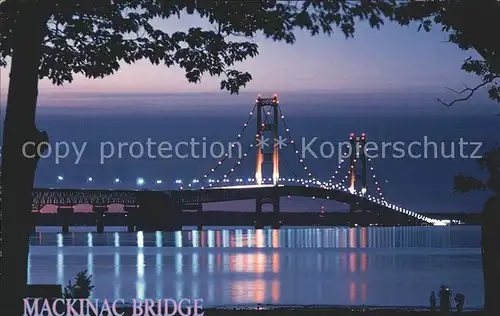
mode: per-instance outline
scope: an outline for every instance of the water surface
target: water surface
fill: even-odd
[[[110,231],[100,234],[78,230],[66,235],[57,232],[56,228],[45,228],[32,236],[28,271],[30,283],[67,283],[80,270],[87,269],[92,275],[96,286],[92,297],[112,299],[120,298],[130,301],[134,298],[202,298],[206,306],[269,304],[304,304],[418,306],[426,305],[431,290],[437,290],[442,283],[452,287],[454,293],[465,293],[467,307],[482,307],[483,298],[479,227],[457,226],[452,227],[286,228],[280,230],[230,229],[211,229],[200,232],[188,230],[174,233],[128,233],[121,231]]]

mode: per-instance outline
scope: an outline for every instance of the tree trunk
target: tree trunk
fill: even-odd
[[[489,199],[485,204],[482,216],[482,259],[483,269],[484,295],[484,308],[487,315],[490,311],[492,316],[497,309],[498,302],[496,302],[498,296],[497,291],[500,284],[500,257],[498,253],[500,246],[500,194]]]
[[[30,152],[23,153],[23,144],[30,142],[39,143],[47,139],[46,133],[39,132],[35,125],[35,117],[38,92],[38,74],[42,53],[42,41],[46,35],[49,13],[48,6],[49,0],[41,1],[19,1],[19,15],[13,33],[13,48],[7,106],[4,128],[4,134],[2,164],[2,219],[3,239],[2,296],[1,300],[4,305],[2,310],[13,311],[12,315],[20,315],[24,314],[22,301],[27,282],[27,259],[29,248],[29,242],[33,185],[36,166],[39,159],[32,145]]]

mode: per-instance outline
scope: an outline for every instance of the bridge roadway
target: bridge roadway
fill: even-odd
[[[288,196],[301,197],[311,197],[336,201],[352,205],[359,203],[363,204],[363,209],[378,213],[389,211],[395,212],[395,210],[388,207],[359,196],[344,191],[314,187],[281,185],[279,186],[267,186],[241,186],[217,188],[210,188],[194,190],[173,190],[161,191],[182,206],[193,206],[208,203],[243,200],[252,200],[262,198],[275,196],[284,197]],[[86,204],[96,206],[107,206],[113,204],[120,204],[128,206],[132,206],[137,205],[137,197],[140,192],[148,191],[150,190],[117,190],[95,189],[67,189],[45,188],[35,188],[33,194],[32,210],[39,210],[47,205],[64,206],[68,207],[82,204]]]

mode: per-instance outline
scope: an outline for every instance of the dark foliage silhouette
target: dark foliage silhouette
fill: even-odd
[[[200,82],[202,75],[223,76],[220,88],[235,94],[251,80],[251,74],[234,69],[235,63],[258,55],[258,45],[251,40],[255,35],[262,34],[268,39],[293,44],[295,40],[294,32],[299,29],[307,29],[313,36],[322,33],[331,34],[337,28],[347,37],[353,37],[357,20],[367,20],[372,27],[380,27],[383,18],[392,14],[393,1],[298,1],[294,2],[258,1],[185,0],[171,1],[149,0],[44,0],[20,1],[10,0],[3,3],[0,9],[0,62],[5,65],[7,56],[11,58],[11,71],[4,131],[4,144],[2,160],[4,263],[2,285],[11,286],[2,299],[3,304],[18,304],[7,308],[22,311],[22,293],[26,280],[26,269],[30,228],[27,224],[30,214],[32,189],[35,171],[39,157],[28,159],[22,153],[22,145],[28,141],[40,142],[49,138],[35,127],[35,118],[39,79],[48,78],[58,85],[72,81],[74,74],[79,73],[91,78],[99,78],[112,74],[118,70],[122,61],[130,63],[147,58],[152,64],[169,66],[177,65],[184,69],[189,82]],[[157,29],[151,20],[175,18],[183,14],[196,15],[212,24],[212,29],[191,28],[187,32]]]
[[[492,196],[485,203],[482,214],[482,230],[481,234],[483,269],[483,278],[485,293],[484,307],[486,311],[494,311],[497,309],[496,304],[496,289],[498,286],[498,280],[500,280],[500,259],[497,253],[500,242],[500,236],[498,230],[500,223],[500,148],[497,148],[485,154],[478,162],[479,167],[488,174],[488,178],[484,181],[470,176],[459,174],[455,177],[454,184],[454,190],[458,193],[467,193],[473,191],[483,191],[488,190],[492,192]]]
[[[92,275],[88,275],[88,270],[83,270],[78,273],[75,277],[75,284],[69,281],[68,285],[64,288],[64,292],[63,296],[65,299],[80,298],[89,298],[95,286],[92,283]]]
[[[481,83],[473,87],[466,86],[461,90],[450,89],[460,95],[457,99],[446,102],[438,98],[441,103],[447,106],[470,99],[476,91],[484,87],[488,89],[489,98],[500,102],[500,42],[498,38],[500,34],[500,2],[495,0],[467,1],[410,1],[397,7],[395,11],[395,19],[404,26],[412,22],[420,23],[419,30],[430,31],[433,26],[440,26],[442,30],[449,33],[448,41],[457,45],[462,50],[475,50],[483,60],[471,57],[466,59],[462,65],[462,70],[480,77]]]
[[[463,62],[462,67],[464,71],[478,76],[481,82],[473,87],[466,86],[460,90],[450,89],[458,94],[456,99],[449,101],[437,100],[446,107],[469,99],[482,88],[486,88],[490,99],[500,102],[500,42],[497,38],[500,34],[500,1],[493,0],[475,1],[466,1],[443,1],[435,2],[411,1],[398,6],[395,11],[395,20],[404,25],[414,22],[420,23],[419,30],[429,31],[436,26],[449,33],[448,42],[456,44],[461,50],[472,50],[478,53],[479,58],[470,57]],[[496,228],[500,223],[500,216],[498,212],[500,208],[498,169],[500,165],[498,161],[498,149],[494,149],[485,156],[485,160],[479,161],[482,168],[488,171],[490,178],[487,183],[474,178],[458,175],[455,179],[455,191],[464,193],[473,190],[492,190],[495,195],[486,202],[483,210],[482,239],[482,251],[484,290],[485,294],[484,309],[488,312],[495,311],[496,280],[500,277],[500,262],[497,258],[495,247],[500,241],[500,231]]]

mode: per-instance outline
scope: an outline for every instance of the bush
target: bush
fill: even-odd
[[[88,275],[88,270],[83,270],[78,273],[75,277],[75,281],[74,285],[70,280],[68,285],[64,288],[64,292],[63,297],[66,298],[86,298],[90,297],[91,293],[95,286],[92,283],[92,275]]]

